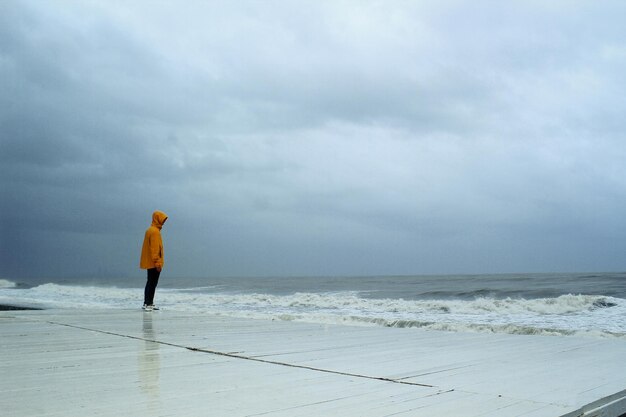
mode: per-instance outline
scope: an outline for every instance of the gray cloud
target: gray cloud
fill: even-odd
[[[622,213],[626,204],[624,125],[626,56],[625,6],[620,2],[529,2],[510,4],[455,1],[431,3],[377,2],[210,2],[160,3],[7,1],[0,4],[0,236],[0,276],[136,275],[139,244],[152,210],[159,208],[171,215],[164,234],[172,275],[371,274],[625,269],[620,253],[626,249]]]

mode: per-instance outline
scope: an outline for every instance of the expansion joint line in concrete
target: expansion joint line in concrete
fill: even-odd
[[[46,323],[105,334],[120,337],[155,343],[163,345],[185,349],[190,351],[204,353],[237,359],[258,362],[268,364],[308,370],[313,371],[352,377],[393,383],[431,388],[436,388],[435,386],[396,379],[338,371],[304,365],[293,364],[285,362],[267,360],[239,354],[192,347],[179,344],[166,342],[157,340],[147,339],[142,337],[123,334],[64,323],[50,321],[46,321]],[[439,392],[436,394],[441,394],[453,391],[453,389]]]

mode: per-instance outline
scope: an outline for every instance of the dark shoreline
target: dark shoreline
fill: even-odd
[[[22,306],[8,305],[4,304],[0,304],[0,311],[4,311],[23,310],[42,310],[39,308]]]

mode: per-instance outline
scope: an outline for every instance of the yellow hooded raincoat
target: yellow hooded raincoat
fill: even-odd
[[[164,213],[160,211],[155,211],[152,216],[152,225],[146,230],[140,260],[140,268],[145,269],[150,269],[160,267],[162,268],[164,264],[164,256],[163,245],[160,231],[168,216]]]

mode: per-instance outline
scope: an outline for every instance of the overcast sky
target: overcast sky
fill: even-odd
[[[626,1],[183,1],[47,1],[1,0],[0,9],[0,278],[143,276],[138,267],[141,241],[155,209],[170,215],[163,231],[168,276],[425,274],[626,270]]]

